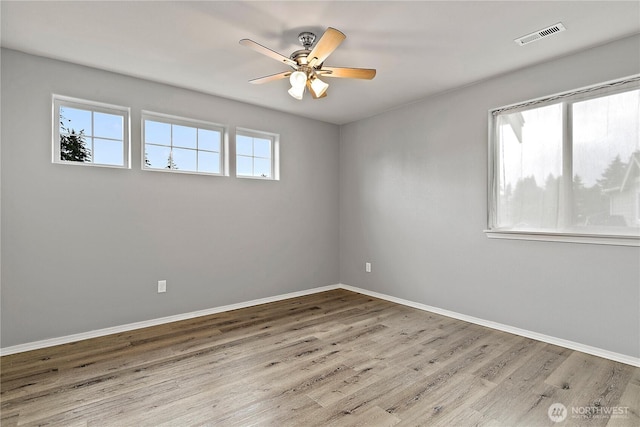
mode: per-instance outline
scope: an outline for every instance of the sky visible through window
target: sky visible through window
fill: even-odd
[[[272,153],[271,140],[267,138],[254,137],[249,135],[245,135],[238,133],[236,136],[236,170],[238,176],[248,176],[268,178],[272,178],[271,162]]]
[[[629,90],[624,92],[571,102],[566,105],[571,118],[570,138],[565,141],[565,107],[562,102],[498,116],[497,126],[498,136],[497,170],[498,190],[498,223],[507,227],[551,229],[572,226],[640,227],[635,199],[640,190],[637,179],[640,157],[640,90]],[[568,180],[563,176],[565,167],[571,167],[571,175]],[[571,158],[563,159],[568,150]]]
[[[174,123],[169,120],[145,118],[143,122],[144,130],[144,168],[151,169],[218,174],[222,174],[222,130],[209,129],[204,126],[190,126],[186,123]],[[85,109],[60,106],[60,125],[61,145],[63,136],[74,134],[87,151],[88,156],[73,161],[88,162],[99,164],[124,166],[124,116]],[[236,176],[249,177],[273,178],[273,141],[271,137],[239,132],[236,136]]]
[[[122,116],[94,111],[62,106],[60,108],[60,135],[67,134],[72,130],[78,133],[82,130],[84,133],[83,141],[86,147],[90,152],[91,162],[97,164],[124,166],[124,120]]]
[[[636,90],[573,103],[573,159],[574,175],[578,174],[585,184],[590,186],[595,184],[609,164],[618,156],[626,163],[633,152],[640,150],[640,90]],[[542,186],[550,173],[556,177],[562,175],[562,108],[561,103],[523,111],[524,123],[522,131],[522,143],[518,140],[515,134],[505,122],[500,125],[501,139],[501,156],[503,160],[502,183],[514,187],[520,179],[533,176],[538,184]]]
[[[580,102],[573,103],[573,173],[579,175],[586,185],[593,185],[610,163],[618,156],[624,162],[628,162],[632,153],[640,150],[640,90],[626,92]]]
[[[144,124],[145,148],[145,167],[155,169],[171,169],[175,170],[218,174],[221,173],[221,149],[222,133],[218,131],[145,119]]]

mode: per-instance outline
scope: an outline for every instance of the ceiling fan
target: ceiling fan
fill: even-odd
[[[261,84],[289,77],[291,87],[288,92],[293,97],[299,100],[303,99],[304,89],[308,89],[314,99],[325,97],[329,85],[320,79],[320,77],[349,78],[372,80],[376,74],[376,69],[349,68],[324,66],[324,61],[342,42],[347,37],[337,29],[329,27],[314,46],[316,35],[310,32],[301,32],[298,38],[304,49],[292,53],[290,57],[286,57],[249,39],[241,39],[239,43],[271,58],[290,66],[293,70],[249,80],[253,84]]]

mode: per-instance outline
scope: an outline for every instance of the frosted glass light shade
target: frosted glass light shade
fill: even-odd
[[[303,99],[303,95],[305,87],[304,85],[299,87],[293,86],[288,90],[289,94],[296,99],[301,100]]]
[[[296,71],[291,74],[290,78],[290,82],[292,86],[297,88],[300,87],[304,88],[306,83],[307,77],[307,76],[304,72],[298,71]]]
[[[318,78],[316,78],[311,81],[311,88],[313,91],[316,97],[321,97],[326,91],[329,86],[328,84],[322,81]]]

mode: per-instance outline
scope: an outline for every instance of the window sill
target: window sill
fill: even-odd
[[[245,179],[261,180],[266,181],[277,181],[280,180],[272,177],[266,177],[247,175],[236,175],[236,178]]]
[[[210,176],[221,177],[228,176],[223,173],[214,173],[198,171],[194,171],[178,169],[156,168],[147,167],[143,166],[141,170],[145,171],[169,173],[179,174],[192,175]]]
[[[52,161],[53,164],[69,165],[76,166],[83,166],[104,168],[127,169],[131,168],[127,165],[120,165],[106,164],[89,162],[75,161],[56,160],[58,159]]]
[[[493,239],[523,240],[557,242],[606,245],[625,246],[640,247],[640,237],[636,236],[611,235],[593,234],[580,234],[558,233],[538,232],[516,231],[494,230],[484,230],[487,237]]]

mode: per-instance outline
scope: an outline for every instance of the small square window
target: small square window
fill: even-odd
[[[264,132],[238,128],[236,132],[236,177],[253,178],[275,180],[279,180],[279,170],[278,153],[279,139],[278,135]]]
[[[143,146],[143,169],[217,175],[224,175],[224,145],[225,130],[223,126],[212,123],[149,112],[143,112],[142,118]]]
[[[53,99],[54,108],[53,163],[78,164],[84,164],[125,168],[129,168],[129,108],[55,95]]]

